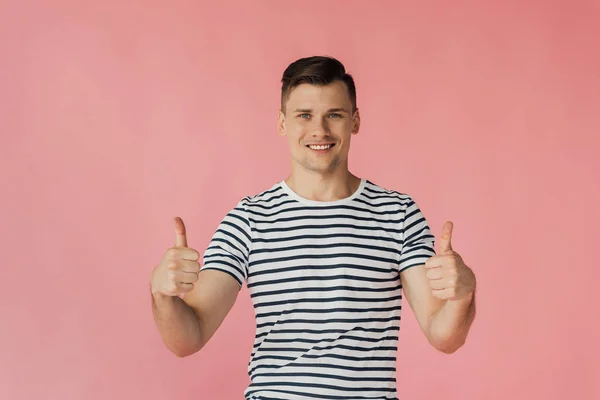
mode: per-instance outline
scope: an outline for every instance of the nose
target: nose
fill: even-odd
[[[312,137],[325,137],[330,136],[330,130],[327,123],[327,120],[324,118],[318,122],[312,127],[311,134]]]

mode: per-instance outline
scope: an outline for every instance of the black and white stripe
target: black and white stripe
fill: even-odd
[[[244,198],[223,219],[205,253],[203,269],[217,269],[229,274],[242,286],[246,281],[255,310],[257,327],[255,341],[248,368],[251,383],[244,394],[247,400],[290,399],[396,399],[396,357],[402,298],[400,271],[423,263],[434,254],[434,238],[420,209],[409,195],[385,189],[367,180],[362,180],[359,189],[347,199],[330,202],[317,202],[301,198],[282,181],[258,195]]]

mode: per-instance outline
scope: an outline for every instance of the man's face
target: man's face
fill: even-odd
[[[339,165],[347,165],[351,134],[358,134],[360,122],[358,110],[353,114],[351,102],[346,84],[340,80],[324,86],[302,84],[293,89],[285,105],[285,109],[279,115],[278,128],[281,135],[287,136],[293,163],[306,170],[318,172],[334,172]]]

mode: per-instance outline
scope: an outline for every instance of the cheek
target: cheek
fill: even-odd
[[[339,126],[337,126],[333,129],[331,130],[332,134],[340,140],[342,141],[344,147],[349,145],[348,144],[351,139],[352,135],[351,127],[348,126],[348,124],[339,124]]]
[[[349,137],[352,131],[353,125],[350,120],[346,119],[342,121],[331,122],[329,126],[330,131],[341,138]]]
[[[294,124],[296,125],[289,126],[287,129],[288,137],[291,143],[292,142],[296,142],[300,139],[305,136],[306,132],[306,128],[301,125]]]

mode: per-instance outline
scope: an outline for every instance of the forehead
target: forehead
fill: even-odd
[[[352,103],[345,83],[341,81],[335,81],[326,85],[317,85],[305,83],[294,88],[289,95],[286,105],[287,109],[296,108],[328,108],[348,106]]]

